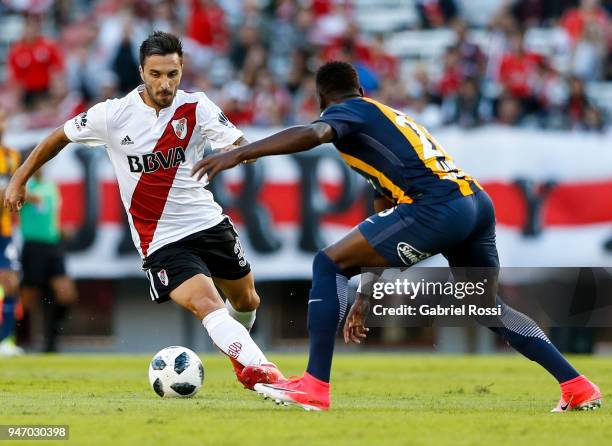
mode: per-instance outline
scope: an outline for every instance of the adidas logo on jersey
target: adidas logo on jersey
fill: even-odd
[[[126,135],[123,139],[120,144],[123,145],[133,145],[134,143],[129,136],[130,135]]]

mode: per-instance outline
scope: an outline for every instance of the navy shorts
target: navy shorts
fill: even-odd
[[[402,204],[374,215],[362,222],[358,227],[371,246],[388,261],[391,267],[400,267],[411,266],[433,255],[441,253],[446,257],[451,267],[499,267],[499,262],[495,239],[495,215],[492,201],[486,192],[480,191],[472,195],[457,198],[446,202],[430,204]]]

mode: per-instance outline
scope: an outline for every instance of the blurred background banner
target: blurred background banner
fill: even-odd
[[[459,166],[479,180],[495,201],[498,225],[498,248],[503,266],[612,266],[612,250],[605,249],[612,236],[612,137],[607,135],[541,131],[490,126],[477,130],[439,129],[435,136],[455,158]],[[305,154],[259,160],[256,164],[225,173],[213,186],[216,197],[238,226],[253,269],[259,279],[309,279],[313,252],[340,237],[370,214],[369,186],[345,167],[330,146]],[[68,245],[70,271],[76,278],[109,278],[141,275],[140,263],[131,242],[112,167],[103,149],[93,149],[71,145],[47,166],[48,176],[59,185],[62,201],[61,223],[75,235]],[[38,131],[7,134],[8,145],[27,147],[38,138]],[[245,128],[249,140],[257,140],[279,129]],[[444,259],[431,259],[429,263],[438,264]]]

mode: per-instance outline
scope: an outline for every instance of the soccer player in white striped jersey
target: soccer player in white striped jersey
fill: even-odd
[[[206,140],[214,149],[229,150],[246,143],[243,133],[232,124],[215,104],[202,92],[189,93],[179,89],[183,63],[182,44],[175,35],[155,31],[140,46],[140,73],[143,84],[124,97],[100,102],[54,131],[38,145],[14,175],[5,193],[5,206],[17,212],[25,200],[25,185],[30,176],[68,144],[74,142],[93,147],[104,146],[110,158],[118,180],[121,198],[126,210],[134,243],[143,261],[143,268],[150,283],[150,298],[157,303],[171,300],[192,312],[200,320],[217,347],[231,359],[238,378],[248,389],[258,382],[275,382],[283,376],[275,365],[270,363],[249,335],[259,301],[250,267],[232,223],[205,187],[207,180],[201,181],[191,176],[191,168],[202,158]],[[227,297],[225,305],[216,287]]]

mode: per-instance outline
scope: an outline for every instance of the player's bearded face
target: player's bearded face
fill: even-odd
[[[179,86],[182,74],[182,61],[178,54],[171,54],[167,55],[156,55],[150,56],[145,59],[144,64],[140,69],[141,74],[145,87],[148,96],[158,107],[163,108],[169,106],[172,102],[175,96]]]

